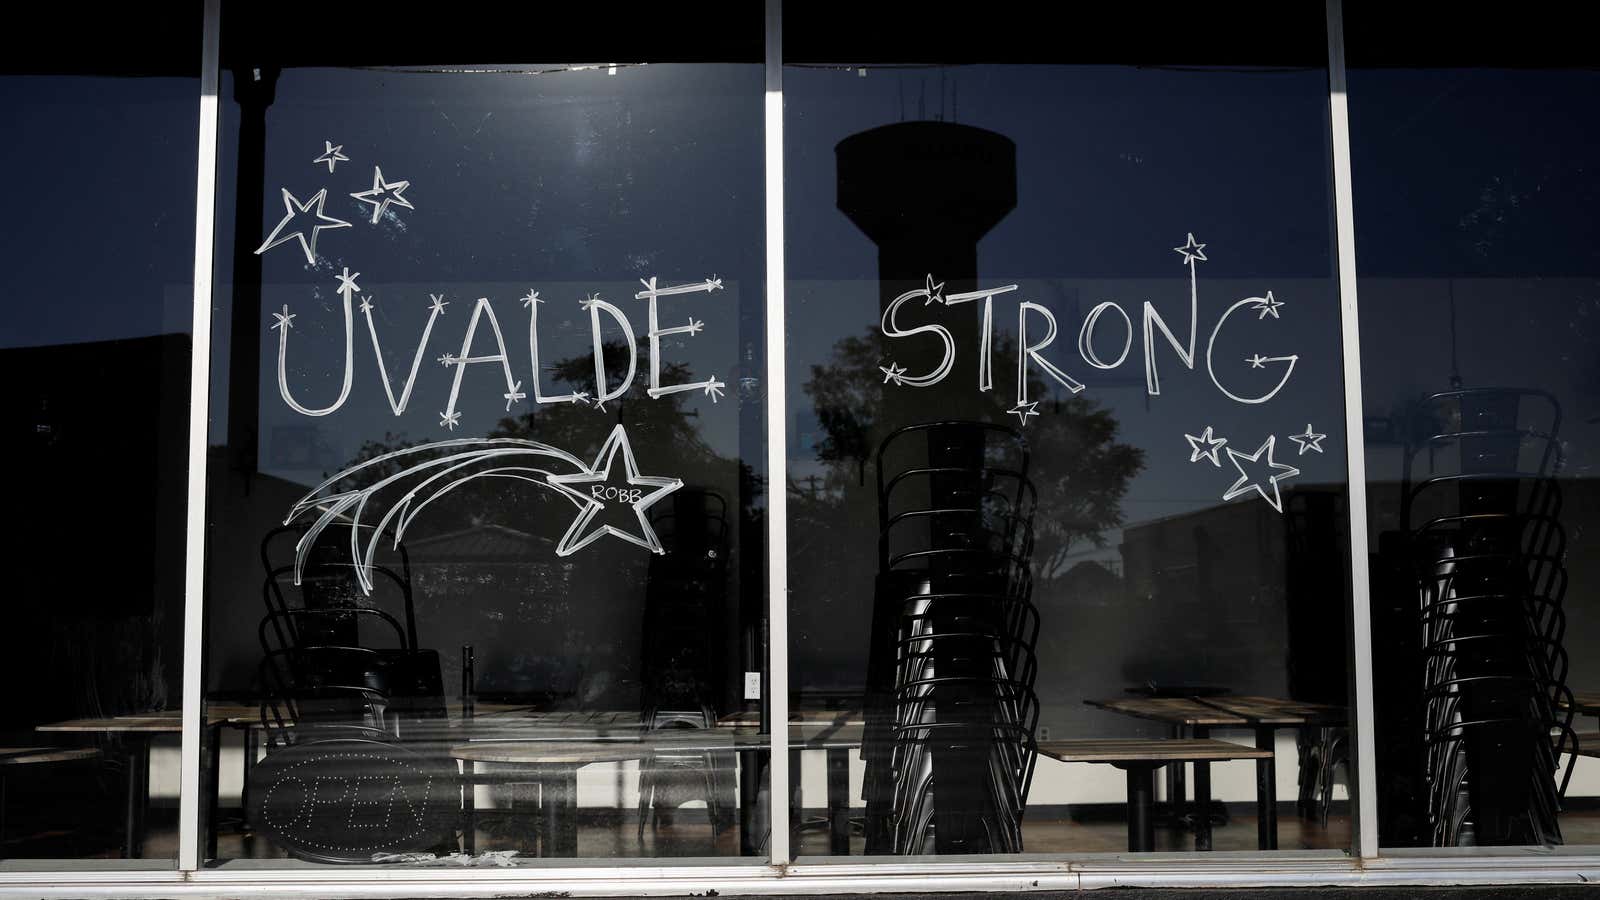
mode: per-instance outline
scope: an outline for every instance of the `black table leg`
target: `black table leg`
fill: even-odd
[[[144,813],[148,798],[149,735],[141,732],[126,732],[129,759],[128,763],[124,845],[123,850],[124,857],[130,859],[141,858],[143,849],[143,839]]]
[[[469,855],[476,855],[476,822],[475,799],[476,779],[472,776],[476,775],[476,761],[464,760],[460,762],[462,769],[462,803],[463,817],[462,828],[463,834],[462,841],[463,851]]]
[[[1123,766],[1126,770],[1128,802],[1128,826],[1129,848],[1130,852],[1149,852],[1154,850],[1154,822],[1153,818],[1154,774],[1155,766],[1143,764],[1127,764]]]
[[[850,830],[849,815],[849,750],[836,748],[826,750],[827,774],[827,808],[830,836],[830,854],[837,856],[850,855],[849,841]]]
[[[206,818],[203,825],[206,838],[205,849],[205,859],[216,859],[219,826],[221,742],[222,723],[206,724],[206,752],[207,762],[204,768],[205,776],[204,787],[206,802]]]
[[[252,723],[247,722],[242,725],[244,750],[243,750],[241,798],[241,815],[239,829],[242,833],[249,833],[252,829],[249,814],[249,788],[251,776],[255,765],[258,748],[258,737],[256,729]]]
[[[1258,847],[1262,850],[1277,849],[1276,791],[1275,758],[1269,757],[1257,760],[1257,795]],[[1267,726],[1258,726],[1255,730],[1255,745],[1257,749],[1274,750],[1274,728]]]
[[[1181,827],[1187,812],[1186,793],[1187,795],[1185,763],[1176,763],[1166,767],[1165,775],[1167,796],[1167,806],[1170,823]],[[1171,730],[1171,736],[1175,739],[1185,739],[1185,727],[1181,725],[1174,725]]]
[[[762,753],[757,750],[744,750],[739,752],[739,809],[740,853],[744,856],[754,856],[760,853],[760,839],[762,823],[756,821],[760,790]]]
[[[1194,764],[1194,808],[1195,850],[1200,851],[1210,851],[1212,847],[1210,762],[1196,760]],[[1194,729],[1194,738],[1199,739],[1209,739],[1209,727],[1196,725]]]
[[[577,857],[577,765],[560,765],[545,767],[539,775],[544,848],[543,857],[573,858]]]

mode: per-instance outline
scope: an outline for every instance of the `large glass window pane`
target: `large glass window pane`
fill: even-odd
[[[1346,477],[1338,298],[1334,278],[1324,33],[1320,7],[1236,6],[1168,19],[1140,12],[1084,14],[1068,31],[1006,3],[962,19],[878,22],[826,5],[788,10],[785,57],[789,391],[788,467],[793,703],[803,724],[800,807],[826,824],[799,832],[799,854],[926,854],[1278,848],[1343,852],[1352,838],[1348,814]]]
[[[207,610],[208,795],[221,798],[202,834],[215,861],[497,864],[590,857],[758,857],[765,842],[760,688],[765,670],[761,475],[763,416],[761,20],[755,8],[690,33],[661,13],[635,18],[520,14],[495,22],[466,14],[397,34],[392,10],[373,8],[318,17],[312,43],[291,10],[233,11],[223,20],[224,103]]]
[[[9,687],[0,726],[0,864],[79,868],[92,858],[114,867],[171,866],[175,862],[182,660],[186,448],[194,235],[200,21],[198,5],[180,4],[170,8],[38,15],[11,25],[0,70],[0,163],[10,175],[0,267],[5,273],[6,325],[0,329],[0,377],[4,377],[5,465],[19,477],[7,497],[14,519],[4,543],[6,636],[0,640],[0,676]],[[133,46],[124,40],[132,27],[150,36]],[[70,44],[45,37],[71,33]]]
[[[1594,211],[1600,196],[1600,130],[1587,114],[1600,83],[1588,35],[1595,21],[1530,16],[1505,22],[1423,20],[1360,4],[1349,15],[1350,99],[1373,586],[1372,613],[1380,845],[1387,848],[1579,844],[1600,843],[1600,820],[1592,812],[1600,784],[1594,716],[1600,713],[1600,667],[1588,652],[1600,636],[1600,607],[1596,603],[1594,469],[1600,458],[1600,379],[1594,350],[1600,333],[1600,253]]]

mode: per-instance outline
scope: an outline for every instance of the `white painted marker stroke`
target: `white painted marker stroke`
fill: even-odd
[[[385,393],[394,415],[399,416],[404,413],[409,401],[420,366],[435,322],[444,312],[444,307],[450,304],[439,294],[430,294],[429,316],[426,322],[399,399],[395,397],[384,360],[384,356],[376,330],[371,311],[373,307],[369,297],[363,297],[360,307],[364,315]]]
[[[530,289],[522,299],[523,305],[530,310],[529,327],[529,342],[532,383],[535,405],[558,403],[581,403],[587,401],[590,395],[586,392],[576,391],[565,394],[547,396],[542,393],[541,382],[540,356],[538,344],[538,307],[545,302],[540,298],[537,290]]]
[[[704,322],[691,317],[686,325],[662,329],[659,325],[658,297],[702,292],[710,293],[723,288],[721,279],[714,275],[704,281],[663,288],[659,287],[656,275],[640,281],[646,289],[635,294],[633,298],[648,300],[648,337],[651,355],[649,397],[655,398],[686,391],[701,390],[716,403],[726,385],[714,377],[706,380],[664,386],[660,383],[662,363],[660,337],[676,334],[698,335],[704,326]]]
[[[345,345],[343,380],[341,390],[335,401],[328,406],[320,408],[307,407],[297,401],[291,394],[287,379],[287,358],[289,335],[295,315],[289,313],[287,303],[282,308],[282,312],[272,314],[276,322],[270,327],[280,331],[277,364],[277,383],[281,397],[290,408],[301,414],[316,417],[325,416],[341,408],[350,394],[353,378],[353,326],[352,295],[360,289],[355,280],[359,273],[351,274],[346,266],[338,277],[339,283],[337,290],[341,297]]]

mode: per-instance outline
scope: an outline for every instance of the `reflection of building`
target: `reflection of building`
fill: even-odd
[[[1261,502],[1232,502],[1127,527],[1121,547],[1127,608],[1117,613],[1129,630],[1148,629],[1123,645],[1124,673],[1130,681],[1229,684],[1236,693],[1258,692],[1324,702],[1343,702],[1346,644],[1341,638],[1345,618],[1343,486],[1305,485],[1284,491],[1284,515]]]
[[[9,683],[30,686],[11,695],[7,724],[20,727],[55,717],[126,712],[177,701],[182,630],[157,624],[182,620],[182,534],[184,515],[184,437],[186,433],[189,336],[173,334],[128,339],[0,350],[0,379],[5,385],[0,428],[10,469],[17,474],[7,496],[16,516],[8,543],[11,559],[27,562],[7,568],[6,626],[31,638],[9,644],[0,667]],[[93,583],[76,579],[86,564],[97,573]],[[125,393],[128,385],[141,386],[137,394]]]

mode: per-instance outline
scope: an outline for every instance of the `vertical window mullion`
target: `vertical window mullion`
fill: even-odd
[[[1373,700],[1373,678],[1368,551],[1365,457],[1350,144],[1341,0],[1326,0],[1329,65],[1329,107],[1343,359],[1351,579],[1352,733],[1354,744],[1354,782],[1352,786],[1353,852],[1363,858],[1377,857],[1378,845]]]
[[[785,311],[782,49],[782,0],[765,0],[765,89],[764,96],[765,150],[766,336],[768,509],[767,514],[768,610],[769,625],[767,693],[771,739],[769,772],[770,822],[769,859],[775,866],[789,863],[790,779],[788,745],[788,657],[786,444]]]
[[[220,0],[205,0],[204,9],[199,111],[196,205],[186,499],[182,716],[178,869],[192,872],[200,865],[199,821],[203,724],[202,630],[209,409],[209,377],[219,96],[219,34]]]

